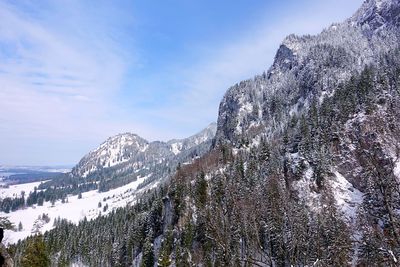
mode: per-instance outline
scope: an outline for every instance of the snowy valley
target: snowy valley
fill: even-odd
[[[144,266],[148,267],[189,266],[296,266],[300,267],[353,266],[399,266],[400,255],[400,2],[396,0],[366,0],[349,19],[331,25],[316,35],[290,35],[283,40],[276,53],[272,66],[253,78],[239,82],[228,89],[220,102],[217,121],[191,137],[164,142],[150,141],[131,133],[120,134],[109,138],[97,148],[85,155],[71,171],[47,181],[11,186],[0,193],[0,197],[15,197],[14,204],[0,215],[8,217],[20,230],[5,232],[16,264],[24,263],[30,248],[42,246],[43,257],[56,266]],[[28,198],[21,200],[22,189]]]
[[[58,187],[57,181],[61,181],[61,189],[69,186],[64,177],[72,177],[71,184],[75,184],[77,180],[93,176],[112,167],[112,172],[105,173],[114,181],[121,176],[125,177],[127,169],[135,175],[132,179],[123,182],[114,187],[101,191],[96,187],[70,194],[63,194],[59,199],[57,196],[50,201],[44,201],[40,204],[36,203],[29,206],[23,206],[9,212],[0,212],[0,217],[8,218],[15,226],[14,231],[6,231],[5,237],[7,243],[14,243],[36,233],[43,233],[53,228],[55,220],[64,219],[76,224],[85,219],[90,220],[99,216],[105,215],[118,208],[134,204],[143,193],[156,187],[172,174],[178,164],[188,164],[208,150],[216,130],[216,124],[212,124],[197,134],[185,139],[151,143],[134,134],[127,133],[114,136],[109,138],[97,148],[86,155],[72,170],[52,180],[14,185],[10,185],[0,189],[0,199],[27,197],[34,191],[38,193],[52,190]],[[90,181],[95,185],[99,184],[101,180],[94,179]],[[81,180],[82,185],[88,182]],[[44,214],[46,219],[42,219]]]

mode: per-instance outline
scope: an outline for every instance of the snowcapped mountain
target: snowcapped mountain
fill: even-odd
[[[109,138],[104,142],[96,149],[90,152],[82,158],[76,167],[72,170],[72,174],[78,176],[85,177],[89,174],[99,169],[104,168],[108,168],[125,162],[129,160],[139,153],[146,151],[149,145],[149,142],[135,134],[129,133],[124,133]]]
[[[183,139],[178,140],[176,139],[171,140],[166,143],[170,146],[170,151],[176,155],[177,155],[185,151],[187,151],[194,147],[195,147],[203,143],[208,142],[214,138],[215,136],[217,126],[216,123],[211,123],[208,127],[204,129],[200,132],[190,137]]]
[[[318,99],[321,103],[325,97],[330,96],[334,93],[338,85],[350,79],[353,74],[359,73],[367,66],[377,62],[382,54],[396,49],[399,43],[400,7],[399,1],[391,0],[367,0],[353,17],[342,23],[333,24],[318,35],[314,36],[307,35],[303,36],[289,35],[283,42],[278,50],[273,64],[267,72],[254,78],[240,82],[229,89],[220,104],[218,123],[218,128],[216,136],[217,142],[229,142],[237,146],[243,141],[242,134],[246,131],[247,138],[251,139],[261,133],[272,137],[276,130],[280,131],[291,115],[300,113],[308,108],[312,99]]]
[[[168,266],[398,266],[400,255],[400,22],[400,4],[398,0],[367,0],[353,16],[344,22],[334,24],[315,36],[287,36],[278,49],[273,65],[265,73],[230,87],[221,102],[215,138],[215,124],[199,134],[187,139],[164,142],[139,142],[136,138],[115,137],[87,156],[74,168],[75,175],[85,176],[86,181],[123,181],[146,178],[148,182],[159,181],[169,173],[172,178],[162,189],[143,195],[143,201],[136,206],[118,210],[104,218],[100,217],[77,226],[64,221],[58,222],[55,229],[44,235],[47,243],[64,240],[51,251],[60,262],[81,262],[90,266],[140,266],[144,264]],[[170,169],[177,169],[175,176],[170,173]]]
[[[96,149],[84,156],[76,166],[72,169],[71,174],[74,177],[79,177],[83,178],[99,176],[107,176],[111,178],[131,176],[135,174],[143,176],[165,176],[180,163],[184,163],[189,161],[195,157],[200,156],[209,150],[216,131],[216,124],[212,123],[206,128],[200,132],[188,138],[163,142],[158,141],[150,142],[134,134],[128,133],[120,134],[109,138]]]
[[[354,24],[362,27],[364,31],[374,32],[375,33],[381,31],[381,38],[386,33],[382,31],[388,30],[392,31],[397,35],[396,30],[400,25],[399,17],[400,9],[400,3],[395,0],[367,0],[362,6],[347,22],[348,23]]]
[[[195,135],[182,139],[177,139],[166,142],[149,142],[135,134],[129,133],[119,134],[109,138],[98,147],[83,157],[70,173],[58,177],[46,182],[38,182],[12,186],[3,190],[0,195],[0,200],[9,197],[21,197],[22,191],[30,198],[39,187],[39,193],[54,197],[52,201],[45,200],[42,205],[34,204],[22,209],[17,209],[7,213],[0,211],[0,216],[6,216],[17,226],[20,222],[24,225],[21,231],[7,233],[8,242],[17,242],[19,238],[24,238],[35,231],[42,233],[53,228],[53,224],[49,222],[59,218],[64,218],[76,223],[84,218],[92,219],[100,215],[104,215],[118,208],[133,204],[145,191],[155,187],[164,179],[172,175],[179,164],[187,164],[209,151],[216,131],[216,123],[213,123]],[[50,219],[42,225],[36,225],[43,213]],[[68,191],[67,188],[81,186],[78,191]],[[91,182],[93,187],[81,187]],[[54,189],[60,190],[54,195]]]
[[[341,23],[336,23],[314,36],[303,36],[289,35],[281,44],[276,54],[274,62],[268,71],[251,79],[243,81],[229,88],[220,104],[216,144],[229,144],[237,148],[246,148],[254,144],[259,144],[261,140],[270,141],[288,133],[289,129],[310,112],[312,108],[319,110],[323,106],[333,106],[332,101],[338,101],[336,97],[345,86],[360,88],[366,80],[372,79],[370,87],[381,87],[376,96],[380,96],[382,103],[371,104],[378,110],[368,113],[362,107],[355,110],[344,128],[335,121],[330,124],[336,126],[333,138],[338,141],[326,167],[333,171],[328,183],[342,193],[334,192],[338,197],[343,193],[351,195],[355,191],[360,192],[354,200],[346,199],[352,206],[361,204],[359,194],[367,188],[366,169],[364,158],[368,146],[376,148],[382,163],[393,171],[398,161],[398,148],[400,141],[397,130],[381,132],[378,125],[391,124],[394,130],[400,125],[392,106],[385,104],[391,102],[394,106],[394,82],[389,80],[398,78],[385,78],[390,87],[375,84],[377,78],[369,78],[370,72],[385,73],[394,68],[400,41],[400,2],[396,0],[367,0],[352,17]],[[305,199],[311,199],[320,194],[313,195],[311,188],[315,187],[315,179],[310,179],[318,164],[302,155],[297,141],[303,138],[304,133],[297,133],[290,148],[291,152],[284,157],[285,164],[296,166],[308,166],[306,171],[302,174],[303,179],[292,184]],[[337,187],[337,180],[345,181],[351,186]],[[344,99],[350,99],[352,94],[346,91]],[[357,96],[362,94],[361,89],[354,89]],[[354,83],[358,79],[363,81],[359,83]],[[346,213],[349,208],[343,207]],[[308,203],[312,206],[317,204]]]

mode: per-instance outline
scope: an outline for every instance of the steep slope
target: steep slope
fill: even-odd
[[[272,67],[265,73],[250,80],[241,82],[228,90],[220,105],[216,137],[212,150],[192,162],[181,166],[165,186],[146,195],[136,206],[118,210],[115,214],[76,226],[65,221],[58,222],[56,229],[46,234],[45,238],[58,262],[82,262],[90,266],[142,266],[299,266],[398,266],[400,257],[400,85],[399,0],[367,0],[351,18],[342,23],[333,25],[316,36],[288,36],[278,50]],[[172,151],[179,152],[179,146],[175,145]],[[95,246],[91,240],[98,240]]]
[[[83,157],[80,161],[77,166],[74,167],[71,173],[75,176],[85,177],[90,174],[102,168],[108,168],[125,162],[129,160],[141,152],[145,152],[149,145],[148,141],[134,134],[128,133],[120,134],[109,138],[96,149]]]
[[[260,133],[270,136],[280,131],[291,115],[299,113],[308,108],[312,100],[317,98],[320,103],[327,96],[332,95],[340,83],[347,81],[353,74],[361,72],[365,67],[378,61],[381,55],[397,48],[399,41],[399,2],[392,0],[367,0],[353,17],[340,24],[334,24],[317,36],[300,36],[290,35],[284,40],[277,53],[273,64],[267,72],[250,80],[243,81],[230,88],[225,95],[220,105],[218,121],[217,142],[229,142],[238,147],[246,134],[249,140]]]
[[[400,2],[392,0],[367,0],[352,17],[342,23],[332,25],[317,36],[301,36],[290,35],[284,40],[277,53],[272,67],[264,74],[238,84],[228,90],[220,105],[216,140],[217,144],[227,143],[238,148],[254,143],[258,144],[261,139],[270,140],[284,134],[289,123],[294,122],[306,114],[311,107],[317,108],[323,104],[325,100],[331,101],[336,91],[357,75],[362,75],[362,79],[373,79],[369,76],[371,70],[387,72],[393,62],[386,62],[390,52],[398,50],[399,38]],[[336,130],[342,129],[335,137],[341,145],[333,153],[333,161],[330,168],[335,169],[358,189],[362,190],[366,188],[366,180],[359,176],[365,166],[360,158],[366,145],[360,145],[363,135],[370,134],[377,136],[383,155],[397,162],[396,152],[399,141],[394,133],[378,131],[373,125],[384,125],[386,117],[393,117],[393,108],[385,104],[385,98],[393,93],[390,88],[385,88],[381,85],[379,93],[382,102],[376,114],[365,114],[365,110],[356,110],[351,121],[342,121],[347,125],[344,129],[338,126]],[[310,160],[304,160],[304,155],[298,154],[297,148],[292,151],[296,155],[288,157],[288,161],[294,164],[309,164]],[[394,77],[385,77],[392,88]],[[371,145],[372,140],[365,140]],[[360,86],[354,82],[352,86]],[[352,94],[347,92],[347,98]]]
[[[396,29],[400,26],[399,14],[400,12],[400,4],[398,1],[388,0],[370,0],[365,2],[362,6],[347,22],[362,27],[363,31],[372,34],[380,32],[380,37],[385,38],[386,33],[390,31],[398,36],[398,33]]]
[[[39,189],[45,190],[45,196],[46,200],[55,198],[65,198],[66,194],[76,194],[90,190],[97,189],[104,191],[119,187],[134,181],[141,177],[147,177],[140,187],[163,179],[171,175],[179,164],[187,164],[195,158],[200,156],[209,151],[216,131],[216,124],[212,123],[206,128],[200,132],[190,137],[179,140],[172,140],[168,142],[162,142],[158,141],[150,142],[134,134],[128,133],[117,135],[109,138],[96,149],[85,155],[69,174],[64,175],[40,185]]]

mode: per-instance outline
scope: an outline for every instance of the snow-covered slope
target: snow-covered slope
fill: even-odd
[[[266,140],[282,135],[285,127],[292,118],[297,119],[308,111],[313,101],[319,105],[326,99],[334,95],[339,86],[349,81],[352,76],[360,73],[368,66],[374,66],[379,69],[382,59],[382,55],[396,50],[400,42],[400,0],[367,0],[353,16],[341,23],[336,23],[314,36],[302,36],[290,35],[283,41],[276,54],[274,62],[268,71],[254,78],[240,82],[229,89],[220,103],[216,139],[216,143],[228,143],[238,148],[262,137]],[[344,185],[343,177],[358,189],[363,189],[364,185],[360,173],[363,168],[363,163],[359,156],[366,149],[359,144],[364,135],[370,134],[373,130],[377,136],[376,141],[389,158],[394,158],[391,151],[395,151],[399,140],[391,133],[383,133],[380,127],[381,123],[389,123],[387,106],[383,105],[377,114],[354,114],[353,122],[349,121],[345,133],[338,133],[341,145],[340,153],[334,157],[333,168],[337,168],[341,175],[335,175],[338,182],[334,183],[334,190],[340,185]],[[365,142],[372,146],[372,140],[368,138]],[[385,138],[378,136],[388,134]],[[337,197],[342,194],[337,191]]]
[[[14,231],[5,231],[5,241],[9,243],[15,243],[20,239],[22,239],[34,233],[40,232],[42,233],[53,228],[54,219],[66,219],[74,223],[77,223],[85,218],[89,220],[101,215],[105,215],[119,207],[124,207],[130,204],[134,204],[137,198],[140,193],[157,185],[157,182],[143,189],[137,189],[139,184],[146,180],[147,177],[139,177],[136,181],[106,192],[100,192],[94,190],[83,193],[80,199],[77,195],[68,197],[65,203],[61,201],[57,201],[53,204],[49,202],[45,202],[42,206],[35,205],[9,213],[0,212],[0,217],[6,217],[18,228]],[[27,194],[35,189],[40,183],[35,182],[26,184],[19,186],[13,186],[3,192],[2,195],[14,196],[20,194],[21,189]],[[22,229],[18,230],[19,223],[22,223]],[[43,220],[43,214],[49,219]]]
[[[102,168],[108,168],[120,164],[129,160],[136,155],[141,152],[145,152],[149,145],[147,141],[140,137],[134,134],[128,133],[124,133],[109,138],[96,149],[92,151],[88,154],[83,157],[78,164],[72,171],[73,175],[85,177],[89,174]]]
[[[341,23],[336,23],[314,36],[302,36],[290,35],[283,41],[276,54],[273,65],[266,72],[251,79],[243,81],[229,88],[220,104],[216,139],[216,143],[227,143],[235,147],[248,149],[248,145],[259,139],[270,140],[283,135],[292,119],[294,123],[308,111],[314,102],[315,106],[320,105],[353,77],[359,75],[368,67],[372,67],[379,71],[382,68],[390,68],[390,63],[384,61],[384,55],[397,50],[400,42],[400,0],[367,0],[352,17]],[[376,147],[376,157],[382,157],[382,164],[386,164],[390,159],[396,162],[398,158],[393,151],[398,151],[400,140],[395,131],[387,129],[381,125],[391,125],[392,129],[397,127],[399,120],[383,99],[376,112],[367,115],[360,110],[347,124],[342,132],[331,134],[339,140],[336,150],[329,155],[334,159],[330,162],[332,170],[329,182],[339,205],[348,216],[353,218],[356,207],[362,202],[362,192],[366,186],[366,178],[365,153],[374,154],[367,149]],[[294,182],[295,187],[302,197],[311,201],[319,195],[309,187],[315,186],[315,178],[311,179],[314,170],[310,167],[301,180]],[[391,89],[385,83],[381,89],[382,99],[387,98]],[[294,160],[287,156],[287,165],[295,164]],[[390,172],[399,175],[398,164]],[[302,164],[307,165],[311,163],[302,159]]]
[[[197,146],[209,141],[213,139],[215,135],[217,124],[212,122],[209,126],[200,132],[190,137],[183,139],[176,140],[176,139],[168,141],[167,143],[170,147],[170,150],[176,155],[184,151],[186,151]]]
[[[216,137],[217,143],[227,142],[240,147],[244,134],[250,139],[259,134],[270,136],[282,130],[282,127],[292,115],[300,113],[307,109],[313,99],[317,99],[321,102],[326,97],[332,95],[340,83],[347,81],[354,73],[359,73],[368,65],[376,63],[383,53],[394,50],[399,45],[400,3],[396,0],[367,0],[353,17],[342,23],[333,24],[318,35],[312,36],[308,35],[304,36],[289,35],[282,43],[278,50],[273,64],[267,72],[254,78],[240,82],[229,89],[220,104]]]
[[[13,185],[9,185],[8,187],[0,188],[0,199],[2,199],[8,197],[14,198],[15,197],[20,197],[23,193],[21,192],[24,192],[25,195],[29,193],[29,192],[33,190],[33,188],[38,186],[43,182],[34,182],[30,183],[21,184]]]
[[[71,175],[78,177],[86,177],[92,174],[98,173],[105,169],[114,167],[114,173],[123,173],[127,168],[136,170],[148,168],[153,165],[175,159],[179,161],[186,160],[187,153],[197,149],[196,153],[203,153],[204,148],[208,148],[215,135],[216,129],[216,124],[212,123],[208,127],[197,134],[187,138],[178,140],[173,140],[166,142],[149,142],[135,134],[127,133],[114,136],[109,138],[96,149],[85,155],[73,169]]]
[[[179,163],[187,163],[209,151],[216,131],[216,124],[212,123],[202,131],[188,138],[163,142],[156,141],[149,142],[135,134],[127,133],[117,135],[109,138],[96,149],[85,155],[69,174],[50,181],[11,186],[0,190],[0,198],[20,196],[23,190],[26,197],[37,187],[37,191],[46,190],[61,189],[91,182],[99,185],[97,189],[81,193],[82,199],[75,195],[69,194],[66,201],[58,200],[53,204],[49,201],[44,202],[43,206],[36,205],[8,213],[0,213],[0,216],[6,216],[17,226],[21,222],[23,227],[22,231],[7,232],[8,242],[14,242],[29,235],[35,231],[43,232],[52,228],[54,219],[65,218],[75,223],[85,218],[90,219],[107,213],[116,208],[125,206],[134,202],[140,193],[156,186],[164,179],[173,174]],[[41,218],[45,213],[51,221],[46,221]],[[103,182],[107,185],[101,188]],[[103,210],[106,204],[108,209]]]

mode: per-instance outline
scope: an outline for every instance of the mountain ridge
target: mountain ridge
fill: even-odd
[[[147,149],[155,146],[158,151],[161,147],[166,157],[173,156],[168,151],[172,152],[176,156],[181,153],[210,140],[214,138],[216,127],[216,123],[211,123],[206,128],[195,134],[186,138],[180,139],[173,139],[166,142],[158,141],[154,141],[150,142],[134,133],[121,133],[114,136],[110,137],[96,148],[84,156],[70,173],[74,176],[84,177],[100,169],[112,167],[127,162],[134,157],[142,153],[146,153]]]
[[[220,104],[216,137],[217,143],[227,141],[237,146],[242,132],[243,127],[258,133],[266,129],[266,123],[271,130],[267,135],[273,134],[275,128],[279,129],[279,121],[286,121],[291,113],[297,113],[308,107],[312,98],[318,98],[321,102],[325,95],[332,95],[337,84],[347,81],[354,73],[360,73],[365,67],[377,61],[381,54],[395,49],[398,45],[399,36],[398,32],[399,10],[399,1],[391,0],[370,0],[364,2],[361,8],[349,19],[341,23],[333,24],[317,35],[309,35],[299,36],[292,34],[284,39],[277,52],[272,66],[263,74],[241,82],[229,88]],[[373,28],[358,21],[366,11],[371,13],[368,18],[385,17],[384,23],[389,27],[380,26],[380,31],[366,30]],[[380,12],[370,12],[376,9],[377,3],[381,3]]]
[[[187,164],[177,165],[177,170],[168,182],[142,196],[137,205],[118,210],[105,218],[98,218],[77,226],[64,221],[58,222],[56,229],[44,235],[48,244],[59,242],[51,252],[58,262],[81,263],[91,266],[304,266],[397,266],[400,252],[400,57],[399,2],[394,0],[368,0],[345,22],[333,24],[318,35],[288,36],[279,47],[273,65],[264,73],[230,87],[220,102],[216,133],[212,149]],[[91,253],[84,253],[70,248],[86,248]],[[100,235],[102,240],[95,245],[85,240],[97,240]]]

